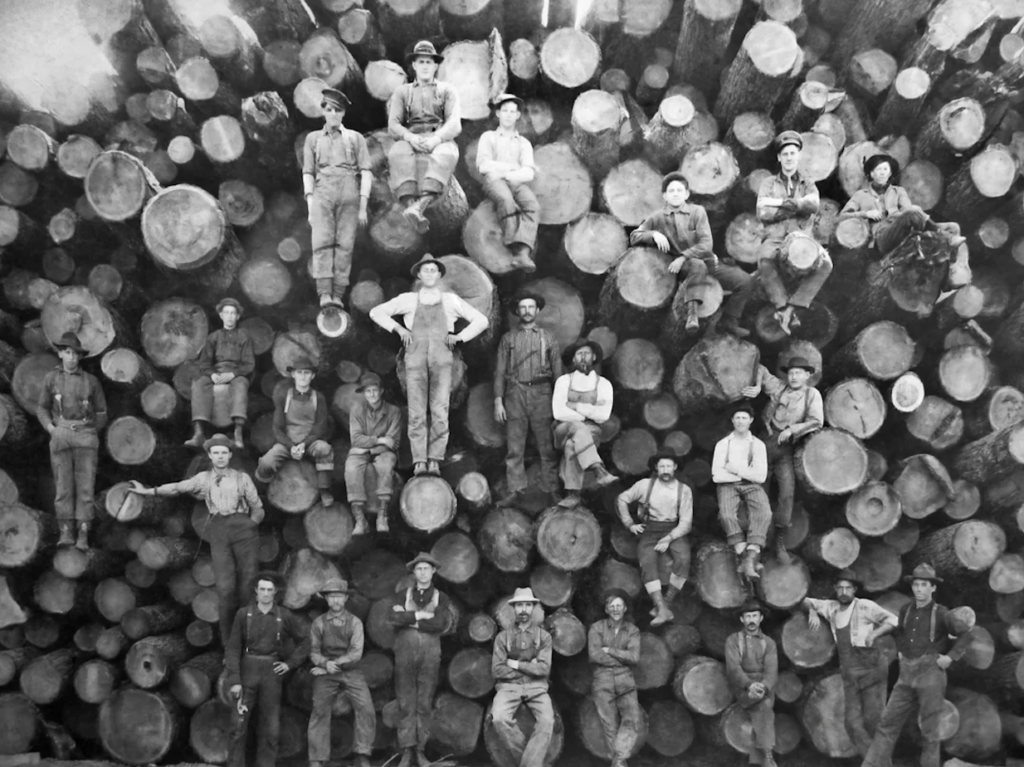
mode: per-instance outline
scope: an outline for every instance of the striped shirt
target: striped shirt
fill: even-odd
[[[558,342],[551,333],[535,324],[528,328],[521,327],[505,334],[500,341],[494,378],[495,397],[504,397],[512,384],[519,382],[528,383],[546,379],[551,383],[562,374],[562,364]]]

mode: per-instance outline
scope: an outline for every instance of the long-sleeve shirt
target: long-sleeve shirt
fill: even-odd
[[[751,683],[757,681],[765,685],[769,695],[775,690],[778,676],[778,660],[776,642],[759,631],[752,634],[744,630],[728,636],[725,646],[726,675],[734,692],[746,691]]]
[[[388,618],[390,624],[400,629],[408,629],[433,634],[440,634],[447,628],[450,611],[450,599],[432,585],[424,591],[412,586],[411,591],[402,591],[395,595],[394,606],[402,609],[389,611]],[[431,618],[417,620],[415,612],[428,612],[436,592],[438,601]]]
[[[225,648],[224,658],[228,686],[241,683],[240,662],[243,652],[256,655],[275,656],[294,669],[303,663],[308,655],[310,647],[309,633],[306,622],[286,608],[276,605],[265,613],[256,605],[247,605],[238,609],[233,620],[231,633]],[[283,656],[286,649],[284,640],[287,636],[294,647],[287,657]]]
[[[315,441],[325,439],[328,433],[328,414],[325,396],[311,388],[304,393],[299,393],[294,387],[282,386],[274,391],[273,400],[275,408],[272,424],[272,432],[276,442],[289,448],[301,444],[307,447]]]
[[[316,178],[340,175],[350,172],[372,173],[372,165],[365,138],[361,133],[340,126],[336,128],[327,128],[310,132],[304,141],[302,174]]]
[[[479,139],[476,158],[478,171],[485,175],[496,170],[519,170],[525,168],[536,170],[532,145],[514,129],[509,133],[499,129],[484,132]]]
[[[460,106],[458,93],[454,86],[446,82],[436,81],[427,84],[416,82],[403,84],[394,91],[389,101],[389,112],[388,129],[390,134],[397,139],[403,139],[407,132],[421,133],[433,130],[435,135],[443,141],[453,141],[461,132]]]
[[[745,481],[760,484],[766,482],[768,469],[766,447],[763,441],[748,432],[743,437],[734,432],[716,443],[713,455],[712,468],[712,481],[717,484],[735,483]],[[726,470],[727,463],[742,468],[742,475]]]
[[[787,233],[800,230],[809,235],[813,224],[813,218],[820,208],[820,196],[817,188],[813,181],[803,178],[798,170],[790,177],[781,172],[764,180],[759,188],[756,209],[757,217],[767,228],[782,229]],[[780,208],[771,201],[792,200],[797,203],[797,210],[792,212]]]
[[[251,338],[246,330],[237,327],[231,330],[219,329],[209,334],[200,354],[198,364],[200,375],[208,376],[214,373],[233,372],[236,376],[249,377],[255,369],[255,358]]]
[[[912,202],[909,195],[903,187],[889,184],[881,194],[869,183],[865,188],[856,191],[840,212],[840,219],[853,216],[863,211],[880,211],[883,215],[883,220],[907,210],[924,210]],[[870,222],[872,231],[879,222]]]
[[[107,407],[103,391],[96,377],[80,368],[72,373],[65,372],[62,365],[47,373],[44,378],[37,405],[36,414],[41,425],[46,429],[58,419],[87,422],[99,431],[107,425]]]
[[[646,478],[640,480],[617,496],[616,506],[620,519],[627,528],[634,523],[627,508],[630,503],[644,503],[650,488],[650,501],[645,522],[677,522],[676,527],[668,534],[673,540],[685,536],[692,528],[693,506],[692,492],[689,486],[677,479],[667,483],[655,478]]]
[[[930,601],[926,606],[918,608],[914,602],[901,609],[897,626],[893,634],[900,655],[912,660],[928,654],[945,654],[954,660],[959,660],[966,652],[970,643],[970,636],[956,625],[948,608]],[[931,631],[933,607],[935,614],[934,640]],[[951,636],[957,636],[956,642],[951,641]]]
[[[554,420],[562,422],[577,422],[590,421],[596,424],[603,424],[611,415],[613,400],[613,388],[611,382],[593,371],[587,374],[576,371],[561,376],[556,380],[552,396],[552,413]],[[569,408],[570,392],[590,392],[596,390],[596,403],[575,402],[575,408]]]
[[[469,323],[459,334],[461,342],[468,342],[484,331],[489,325],[488,319],[478,310],[456,294],[445,291],[439,291],[440,297],[447,323],[448,333],[453,332],[456,320],[463,319]],[[415,313],[421,296],[427,297],[429,293],[424,290],[416,292],[406,292],[372,308],[369,313],[369,317],[386,331],[393,332],[400,324],[392,317],[401,316],[407,329],[413,330]],[[437,303],[429,300],[428,304]]]
[[[502,336],[498,349],[494,377],[495,398],[504,398],[515,382],[534,383],[544,380],[553,381],[562,375],[562,364],[559,346],[556,338],[550,332],[534,324],[528,327],[521,327],[511,331]]]
[[[844,611],[838,600],[824,599],[816,599],[808,597],[804,601],[805,605],[812,609],[828,621],[835,638],[838,630],[849,624],[851,643],[853,647],[867,647],[867,637],[877,628],[886,625],[896,627],[898,619],[896,615],[868,599],[855,598],[848,609]]]
[[[772,432],[779,432],[788,427],[794,437],[804,436],[822,428],[824,419],[823,402],[820,392],[816,388],[808,386],[798,390],[792,388],[785,382],[770,373],[764,366],[759,365],[759,379],[770,400],[764,412],[764,422]]]
[[[648,217],[630,235],[630,245],[654,245],[653,232],[660,232],[669,240],[671,255],[699,258],[703,260],[714,261],[712,230],[705,210],[702,206],[686,202],[679,208],[666,207]]]
[[[492,673],[497,685],[526,683],[547,686],[551,668],[552,648],[552,639],[550,634],[540,626],[530,625],[524,628],[515,625],[509,629],[501,631],[495,639],[492,655]],[[518,669],[513,669],[507,664],[510,659],[518,660]]]
[[[310,628],[310,659],[314,666],[325,668],[328,661],[333,661],[343,667],[356,663],[362,658],[364,645],[364,630],[362,620],[344,609],[339,615],[332,616],[330,612],[323,614],[314,620]]]
[[[161,485],[156,488],[157,494],[162,495],[188,494],[205,501],[208,509],[212,515],[230,515],[236,513],[250,513],[254,510],[263,508],[252,479],[247,473],[230,468],[221,471],[213,469],[197,473],[191,478],[178,482]]]
[[[352,408],[349,415],[351,454],[378,454],[387,450],[397,452],[400,438],[402,423],[402,413],[399,407],[381,400],[376,409],[372,408],[365,401],[356,403]],[[377,439],[384,439],[387,444],[379,444]]]
[[[630,670],[639,663],[640,653],[640,631],[632,622],[623,621],[617,631],[609,618],[592,623],[588,632],[588,652],[590,662],[596,666],[612,669]],[[602,648],[608,648],[607,652]]]

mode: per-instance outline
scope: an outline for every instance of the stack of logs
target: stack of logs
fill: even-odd
[[[851,758],[833,642],[826,628],[812,632],[796,607],[805,595],[826,596],[836,569],[852,566],[873,598],[894,611],[909,600],[900,576],[927,559],[946,580],[939,599],[976,611],[971,650],[950,672],[944,751],[967,762],[987,762],[1024,749],[1024,194],[1018,177],[1024,153],[1022,0],[598,0],[579,29],[569,0],[299,0],[230,0],[198,12],[187,0],[79,0],[77,21],[114,68],[46,113],[30,107],[0,78],[0,756],[37,749],[59,758],[107,755],[126,764],[226,759],[228,722],[204,507],[188,499],[125,499],[126,481],[173,482],[204,466],[183,448],[195,362],[224,294],[240,298],[257,355],[247,448],[236,460],[248,470],[272,442],[270,396],[294,355],[311,353],[320,361],[316,386],[331,400],[339,498],[355,382],[366,369],[384,375],[390,399],[401,402],[395,342],[367,321],[370,308],[409,287],[407,267],[427,251],[444,257],[447,285],[489,316],[492,328],[468,346],[453,398],[453,446],[443,474],[458,504],[438,504],[448,489],[410,477],[405,446],[391,534],[354,537],[348,508],[319,506],[310,466],[289,463],[269,486],[259,559],[287,576],[284,605],[313,617],[322,606],[313,595],[324,578],[341,572],[354,584],[350,607],[365,620],[370,644],[362,664],[379,711],[381,754],[394,745],[395,708],[388,605],[412,553],[427,548],[441,561],[442,588],[454,597],[430,752],[513,767],[486,725],[492,638],[511,615],[504,599],[517,586],[532,585],[554,637],[553,691],[559,715],[548,759],[608,758],[591,697],[584,637],[606,586],[641,594],[634,542],[612,514],[614,493],[585,492],[586,508],[546,508],[540,496],[513,510],[492,507],[503,492],[503,429],[493,421],[491,371],[496,341],[513,320],[502,301],[524,283],[548,300],[539,320],[565,346],[584,335],[600,343],[617,396],[601,439],[607,462],[628,484],[646,473],[648,457],[665,445],[684,457],[681,474],[696,490],[693,582],[675,602],[673,623],[650,631],[643,599],[636,617],[643,633],[637,683],[646,717],[644,755],[654,765],[712,748],[749,749],[750,729],[724,683],[723,646],[745,594],[716,518],[710,451],[729,426],[725,414],[761,361],[773,370],[796,353],[813,361],[827,423],[798,453],[799,506],[785,544],[799,555],[789,567],[769,560],[758,590],[783,657],[776,715],[779,753]],[[792,338],[783,334],[765,305],[751,306],[752,340],[684,334],[685,308],[666,254],[628,246],[627,232],[660,205],[660,176],[679,168],[711,218],[717,253],[753,270],[759,241],[754,194],[773,166],[772,137],[785,128],[803,132],[802,172],[823,192],[814,234],[832,253],[836,271]],[[295,153],[318,123],[320,90],[328,84],[349,94],[349,125],[366,132],[375,165],[370,224],[357,243],[349,329],[338,339],[318,336],[307,262],[311,246]],[[425,237],[409,227],[386,184],[385,102],[406,75],[399,63],[410,43],[425,36],[446,44],[440,75],[461,91],[463,162]],[[76,330],[108,395],[111,423],[102,440],[94,550],[54,547],[53,487],[44,435],[32,414],[43,377],[57,362],[48,342]],[[973,285],[941,295],[945,265],[905,249],[880,264],[863,219],[839,221],[838,210],[863,181],[862,160],[881,149],[897,157],[911,199],[940,220],[957,219],[970,240]],[[507,89],[527,98],[520,131],[535,144],[541,220],[536,279],[515,272],[474,166],[477,139],[489,125],[488,98]],[[282,763],[302,764],[312,677],[305,668],[290,675],[282,718]],[[351,747],[350,724],[335,717],[335,756]],[[710,290],[701,311],[705,322],[723,298]]]

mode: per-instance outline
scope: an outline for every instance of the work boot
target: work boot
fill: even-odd
[[[77,539],[74,546],[81,551],[88,551],[89,547],[88,536],[91,524],[88,522],[79,523]]]
[[[698,307],[701,302],[694,300],[685,302],[686,314],[685,331],[687,335],[692,335],[697,333],[699,329]]]
[[[665,597],[660,590],[651,594],[657,613],[650,625],[652,628],[660,626],[672,620],[674,615],[667,605]]]
[[[402,750],[402,756],[400,761],[396,767],[412,767],[414,752],[414,748],[406,748]]]
[[[581,500],[577,491],[568,491],[565,496],[558,501],[558,505],[565,508],[571,508],[581,505]]]
[[[309,767],[323,767],[323,762],[321,761],[310,761],[309,763]]]
[[[202,450],[206,438],[205,437],[202,421],[197,420],[193,422],[193,436],[183,444],[187,447],[190,447]]]
[[[724,316],[718,324],[718,326],[723,332],[731,334],[739,338],[745,338],[750,335],[750,331],[740,326],[737,318],[730,316]]]
[[[760,574],[757,568],[758,564],[759,552],[753,548],[747,548],[743,553],[740,565],[740,571],[743,576],[750,580],[760,579]]]
[[[369,759],[367,755],[361,754],[357,754],[353,762],[353,767],[370,767]]]
[[[609,472],[603,464],[599,463],[594,465],[594,470],[598,487],[602,488],[612,484],[617,481],[617,477]]]
[[[234,428],[233,441],[236,448],[240,450],[244,449],[243,430],[243,423],[239,422],[235,422]]]
[[[792,557],[786,549],[782,531],[777,529],[774,541],[776,557],[780,564],[787,565],[792,564]]]
[[[73,535],[72,530],[74,524],[73,521],[65,521],[61,520],[59,524],[60,537],[58,542],[58,546],[69,546],[75,544],[75,539]]]
[[[338,289],[331,297],[331,303],[336,306],[340,309],[344,309],[344,299],[343,301],[344,289]]]
[[[667,604],[671,605],[676,597],[680,593],[680,588],[670,584],[664,592],[665,599]]]
[[[774,315],[782,331],[787,335],[791,335],[790,325],[793,318],[792,312],[785,309],[778,311]]]
[[[353,502],[351,506],[351,511],[354,521],[354,526],[352,532],[352,536],[365,534],[367,530],[367,524],[364,511],[366,505],[362,502]]]
[[[427,462],[416,462],[414,465],[414,476],[421,475],[427,473]]]
[[[762,767],[777,767],[772,751],[770,749],[764,751],[763,758]]]
[[[381,510],[378,512],[376,520],[376,528],[377,532],[385,533],[389,532],[389,522],[387,514],[387,504],[382,502]]]
[[[430,759],[426,757],[425,753],[423,748],[416,748],[415,753],[417,767],[429,767],[432,763]]]
[[[950,263],[945,283],[943,287],[948,290],[955,290],[961,287],[968,285],[972,282],[972,274],[969,262],[969,256],[966,244],[961,244],[957,250],[957,255],[954,261]]]
[[[404,209],[403,214],[421,235],[428,232],[430,225],[424,214],[427,207],[432,200],[432,196],[428,195],[424,195]]]
[[[439,461],[435,460],[429,460],[428,463],[427,473],[436,475],[440,475]]]
[[[610,767],[628,767],[626,760],[623,756],[613,756]]]
[[[531,248],[523,244],[514,244],[511,249],[513,256],[511,265],[515,269],[520,269],[528,273],[536,272],[536,266],[533,260],[530,258]]]
[[[319,304],[320,308],[325,308],[333,303],[333,296],[329,293],[322,293],[319,297]]]
[[[328,507],[334,504],[334,498],[332,494],[329,490],[324,489],[320,491],[320,499],[322,507]]]

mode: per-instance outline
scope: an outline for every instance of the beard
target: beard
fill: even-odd
[[[578,361],[574,363],[576,371],[577,371],[585,375],[592,371],[593,367],[592,363]]]
[[[845,606],[851,604],[854,598],[853,596],[844,594],[837,596],[837,600],[841,605]]]

